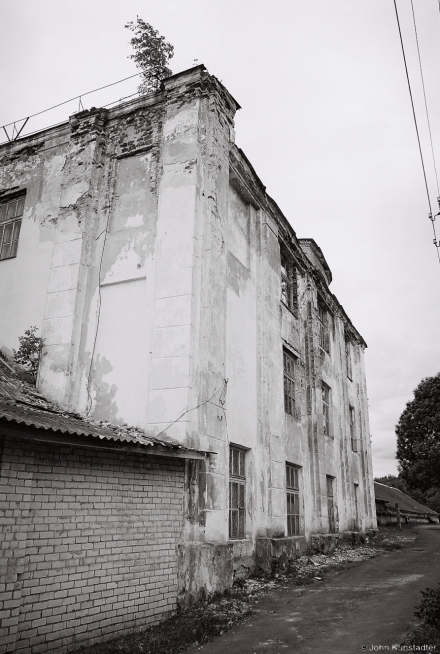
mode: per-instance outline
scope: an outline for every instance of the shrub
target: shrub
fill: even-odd
[[[33,382],[36,383],[37,374],[41,356],[41,352],[44,344],[44,339],[35,335],[37,327],[33,326],[24,331],[24,335],[18,338],[20,345],[18,350],[13,349],[14,359],[15,362],[23,367],[26,371],[30,373]]]
[[[424,623],[436,629],[440,632],[440,582],[437,588],[427,588],[426,591],[422,591],[423,598],[415,612],[415,616],[424,621]]]

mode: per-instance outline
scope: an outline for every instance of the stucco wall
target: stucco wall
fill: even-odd
[[[30,323],[42,328],[46,343],[38,381],[40,391],[69,409],[115,423],[125,422],[211,453],[206,469],[197,478],[197,508],[186,530],[187,549],[181,552],[194,597],[202,589],[215,590],[219,574],[209,567],[209,544],[222,545],[223,569],[236,573],[255,564],[256,539],[286,539],[286,462],[300,467],[300,532],[308,543],[312,535],[328,533],[326,475],[334,477],[337,532],[375,527],[366,384],[363,357],[365,343],[330,290],[331,273],[321,250],[311,239],[301,240],[268,194],[244,154],[234,145],[234,115],[238,106],[226,89],[200,66],[165,80],[163,90],[108,110],[93,110],[72,116],[69,124],[18,142],[0,148],[4,170],[0,189],[27,188],[25,215],[17,258],[0,263],[12,280],[12,286],[0,275],[0,294],[7,299],[8,312],[2,313],[2,345],[8,352]],[[246,538],[231,545],[228,533],[229,483],[229,444],[246,447]],[[296,261],[299,305],[293,313],[280,300],[281,249]],[[285,413],[283,397],[283,347],[296,359],[296,409],[293,417]],[[331,388],[331,433],[325,437],[322,424],[322,382]],[[318,303],[327,308],[329,331],[329,354],[319,346]],[[355,410],[358,453],[351,450],[349,406]],[[354,376],[347,378],[345,342],[349,341]],[[358,487],[358,525],[356,521],[355,483]]]
[[[44,141],[31,139],[27,146],[17,145],[12,152],[4,149],[0,154],[0,191],[26,189],[26,199],[18,247],[18,257],[1,261],[0,292],[2,307],[0,318],[1,349],[5,354],[12,355],[12,348],[18,349],[18,339],[28,327],[35,326],[42,332],[46,301],[52,301],[48,296],[54,286],[54,281],[51,275],[52,261],[56,264],[62,248],[61,241],[70,241],[71,225],[58,225],[58,220],[64,168],[69,137],[67,129],[60,129],[49,135]]]

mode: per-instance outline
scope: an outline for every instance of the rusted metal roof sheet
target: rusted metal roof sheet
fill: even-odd
[[[397,502],[401,510],[419,514],[428,514],[439,515],[437,512],[417,502],[401,491],[395,488],[387,486],[378,482],[374,482],[374,487],[376,500],[390,504],[393,508]]]

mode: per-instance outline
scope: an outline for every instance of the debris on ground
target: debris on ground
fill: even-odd
[[[77,654],[177,654],[193,645],[202,651],[203,644],[223,635],[228,630],[255,612],[262,597],[272,590],[315,583],[323,580],[329,570],[370,559],[390,549],[401,547],[401,536],[393,533],[379,536],[360,546],[356,546],[343,542],[332,553],[326,554],[310,552],[291,562],[287,571],[268,575],[255,575],[246,579],[238,579],[230,589],[221,597],[215,597],[209,601],[183,611],[159,624],[134,634],[129,634],[108,642],[80,648]]]

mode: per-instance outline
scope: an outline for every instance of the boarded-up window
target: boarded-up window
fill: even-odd
[[[281,300],[297,318],[298,315],[298,305],[297,270],[292,259],[285,255],[281,254]]]
[[[0,204],[0,260],[2,260],[15,257],[17,255],[18,243],[25,201],[25,197],[20,197]]]
[[[329,436],[331,435],[330,414],[330,401],[331,403],[330,388],[322,381],[322,402],[323,424],[323,431],[324,435]]]
[[[334,478],[330,476],[326,476],[327,490],[328,515],[329,525],[329,533],[335,533],[336,529],[335,512],[334,489]]]
[[[283,352],[284,382],[284,402],[285,412],[292,416],[295,416],[295,357],[285,350]]]
[[[290,536],[298,535],[300,533],[299,512],[300,514],[299,507],[300,504],[299,499],[299,467],[290,464],[286,464],[286,478],[287,500],[287,535]]]
[[[245,471],[245,450],[236,446],[231,445],[229,452],[229,539],[240,539],[245,537],[245,486],[246,482]]]
[[[351,445],[353,453],[358,451],[357,445],[356,430],[356,422],[355,409],[351,406],[350,405],[349,410],[350,429]]]

